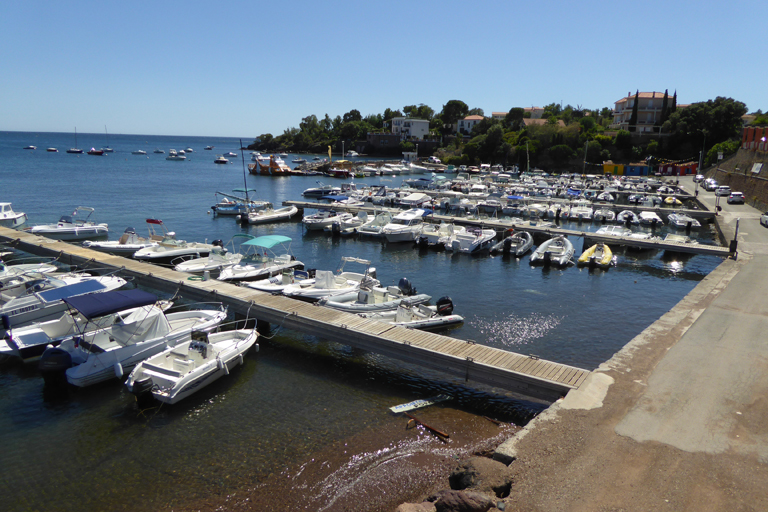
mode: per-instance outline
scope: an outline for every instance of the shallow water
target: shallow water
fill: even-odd
[[[331,509],[362,490],[355,473],[393,465],[386,454],[403,461],[416,454],[440,458],[443,450],[470,451],[497,430],[473,425],[471,419],[484,415],[521,424],[543,406],[502,391],[472,386],[436,373],[274,326],[273,332],[260,340],[261,351],[249,353],[243,366],[180,404],[141,411],[119,381],[56,395],[45,389],[36,369],[11,362],[0,363],[0,441],[4,447],[0,463],[0,497],[8,510],[48,509],[69,510],[152,510],[243,505],[288,488],[284,479],[303,472],[295,503],[309,510]],[[572,268],[560,270],[531,267],[525,259],[417,251],[410,246],[306,234],[300,222],[240,227],[232,218],[209,215],[217,190],[225,192],[244,186],[242,162],[216,166],[214,156],[240,147],[233,139],[109,135],[109,142],[116,152],[102,157],[64,153],[75,142],[72,134],[0,133],[0,199],[29,214],[30,225],[51,222],[78,206],[95,207],[94,220],[109,223],[113,240],[129,225],[145,233],[145,218],[159,218],[183,240],[230,240],[235,233],[280,234],[293,238],[292,252],[309,268],[336,269],[343,255],[371,259],[383,284],[394,284],[405,276],[424,294],[451,297],[466,324],[449,332],[451,336],[585,368],[594,369],[674,305],[721,262],[717,257],[673,256],[651,251],[628,251],[617,254],[617,266],[606,271]],[[405,420],[390,413],[387,407],[443,392],[451,393],[456,399],[420,412],[463,440],[447,446],[404,426]],[[247,176],[245,180],[259,198],[277,203],[300,198],[302,190],[316,185],[317,178]],[[79,146],[84,149],[106,145],[104,134],[78,134]],[[195,150],[184,163],[164,160],[170,148]],[[404,178],[365,178],[361,183],[396,185]],[[696,236],[710,243],[715,236],[707,228]],[[59,153],[44,152],[47,146],[58,146]],[[35,152],[21,149],[28,144],[39,146]],[[152,154],[155,146],[165,150],[165,155]],[[129,154],[140,147],[148,156]],[[596,230],[597,225],[583,225],[577,229]],[[207,144],[217,146],[212,152],[202,150]],[[583,243],[573,240],[578,253]]]

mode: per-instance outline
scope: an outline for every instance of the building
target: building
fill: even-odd
[[[661,122],[664,92],[638,92],[638,103],[637,122],[634,130],[630,130],[630,120],[633,111],[635,100],[635,94],[630,93],[625,97],[615,102],[615,107],[613,113],[613,121],[612,128],[640,133],[658,133],[659,130],[656,124]],[[672,107],[673,95],[668,96],[668,108]],[[683,105],[678,105],[679,109]]]
[[[544,112],[544,108],[540,107],[527,107],[523,109],[525,113],[529,113],[531,119],[541,119],[542,116]]]
[[[458,133],[469,135],[471,132],[474,126],[484,119],[484,117],[479,115],[469,115],[462,119],[457,122],[456,131]]]
[[[508,112],[492,112],[492,119],[498,120],[503,122],[506,118]]]
[[[743,134],[741,148],[745,150],[754,151],[759,151],[763,152],[768,151],[768,128],[762,127],[747,127],[743,129]]]
[[[400,136],[402,140],[409,139],[424,139],[429,133],[429,120],[416,119],[407,117],[395,117],[390,120],[391,128],[391,132]]]

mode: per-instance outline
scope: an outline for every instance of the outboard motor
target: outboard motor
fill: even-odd
[[[436,302],[437,312],[440,316],[447,316],[453,314],[453,302],[449,296],[442,297]]]
[[[403,277],[398,281],[398,287],[401,292],[404,296],[414,296],[417,292],[416,290],[407,278]]]
[[[419,236],[417,243],[420,249],[426,249],[428,246],[428,237],[421,235],[423,236]]]
[[[545,265],[549,265],[551,262],[552,255],[551,251],[545,251],[543,255],[543,262]]]
[[[332,224],[332,234],[333,236],[337,236],[340,235],[341,231],[341,228],[340,223],[336,222]]]
[[[154,385],[151,376],[144,376],[143,378],[134,381],[131,391],[135,396],[139,397],[146,394],[150,393],[153,386]]]
[[[46,384],[51,385],[60,383],[65,371],[72,366],[72,362],[71,355],[65,350],[58,348],[47,348],[42,355],[38,365],[40,371]]]
[[[512,239],[511,237],[507,237],[504,241],[503,243],[502,252],[504,255],[509,255],[511,251],[512,243]]]

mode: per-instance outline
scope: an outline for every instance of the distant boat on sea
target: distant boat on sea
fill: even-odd
[[[76,154],[82,154],[84,150],[77,148],[77,137],[76,126],[75,128],[75,147],[71,148],[66,151],[67,153]]]

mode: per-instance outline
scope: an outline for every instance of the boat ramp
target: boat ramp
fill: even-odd
[[[591,372],[586,370],[541,359],[533,355],[523,355],[467,341],[390,324],[296,300],[214,280],[191,280],[192,275],[147,263],[95,251],[79,246],[5,228],[0,228],[0,242],[26,253],[56,258],[58,262],[87,270],[112,271],[143,286],[170,294],[178,294],[189,300],[203,302],[222,302],[239,317],[273,324],[364,350],[373,352],[414,365],[443,372],[466,381],[492,386],[546,401],[555,401],[572,389],[579,388]]]

